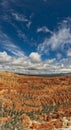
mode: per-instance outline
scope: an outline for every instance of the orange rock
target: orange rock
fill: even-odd
[[[3,112],[1,109],[5,110],[3,108],[5,105],[9,110],[16,111],[24,110],[26,112],[24,113],[33,111],[35,119],[37,119],[42,122],[40,124],[37,120],[36,122],[31,120],[26,114],[23,114],[22,117],[21,125],[26,127],[26,130],[34,129],[37,130],[50,130],[55,127],[57,128],[61,126],[61,121],[60,119],[65,116],[71,116],[71,102],[70,104],[71,98],[71,75],[66,75],[50,77],[31,76],[18,75],[14,73],[6,72],[1,72],[0,75],[0,110]],[[0,118],[0,121],[3,122],[9,119],[6,117],[4,118]],[[53,119],[58,119],[54,122],[53,123]],[[42,112],[41,116],[40,113],[40,112]],[[49,114],[47,116],[46,112],[47,113]],[[45,114],[43,114],[44,112]]]
[[[32,125],[32,122],[29,117],[25,114],[23,114],[21,118],[22,118],[22,120],[21,125],[25,127],[29,127],[28,128]]]
[[[11,120],[11,117],[9,115],[8,117],[4,117],[0,118],[0,123],[6,122]]]
[[[62,123],[60,119],[57,119],[54,123],[55,128],[61,128],[62,127]]]

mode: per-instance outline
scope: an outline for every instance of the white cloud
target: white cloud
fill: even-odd
[[[14,43],[12,42],[11,38],[9,38],[6,34],[1,31],[0,32],[0,48],[1,48],[5,51],[1,52],[0,53],[0,70],[4,70],[17,72],[17,73],[34,74],[45,74],[60,73],[64,73],[71,72],[71,56],[70,58],[71,53],[71,49],[69,48],[67,51],[67,56],[69,57],[65,58],[62,58],[62,54],[61,53],[57,51],[58,52],[56,57],[58,58],[58,62],[56,59],[57,58],[49,59],[48,59],[44,61],[42,61],[42,56],[41,54],[37,52],[33,52],[28,56],[26,56],[19,46],[18,46]],[[43,53],[47,52],[47,49],[49,53],[50,49],[53,51],[54,51],[60,48],[61,49],[63,50],[65,46],[65,43],[69,45],[71,45],[71,41],[70,43],[71,37],[70,28],[67,27],[67,26],[63,26],[65,27],[59,29],[59,31],[54,33],[50,39],[46,40],[46,45],[43,43],[40,48],[40,52],[42,52],[42,48],[44,48]],[[52,41],[53,41],[51,45],[50,42],[48,42],[49,44],[48,46],[47,41]],[[57,42],[55,42],[56,40],[54,39],[57,39]],[[21,33],[20,31],[20,35],[21,37]],[[55,38],[53,38],[54,36],[55,34]],[[68,41],[69,43],[69,44],[67,43]],[[55,40],[50,40],[53,39]],[[58,40],[59,39],[61,40]],[[57,44],[58,43],[60,44]],[[49,48],[46,48],[47,47]]]
[[[68,58],[62,58],[60,61],[60,65],[61,63],[65,65],[66,67],[71,65],[71,57],[66,57]]]
[[[26,25],[28,29],[29,29],[32,23],[32,21],[28,21],[28,23]]]
[[[13,57],[9,55],[5,50],[4,52],[0,52],[0,70],[12,71],[14,72],[28,74],[49,74],[60,73],[64,73],[71,72],[71,62],[70,58],[62,59],[58,62],[60,63],[57,62],[55,58],[54,59],[50,59],[43,61],[41,60],[41,56],[36,52],[32,52],[28,57],[24,55],[25,56],[15,57],[15,56]]]
[[[57,59],[61,59],[62,58],[62,54],[61,53],[57,53],[56,57]]]
[[[5,52],[0,52],[0,63],[9,62],[11,61],[11,56],[10,56],[4,51]]]
[[[40,62],[41,60],[41,56],[36,52],[32,52],[29,57],[31,60],[31,62],[36,63]]]
[[[17,46],[14,44],[9,42],[9,46],[8,44],[4,45],[6,44],[3,44],[3,48],[8,51],[15,56],[22,57],[20,56],[24,56],[24,54],[22,50]]]
[[[24,32],[20,31],[22,30],[17,30],[18,37],[23,40],[26,41],[28,39]]]
[[[37,48],[38,52],[39,52],[43,54],[45,53],[49,54],[51,52],[49,51],[54,51],[58,50],[59,52],[59,50],[63,51],[67,51],[70,47],[71,49],[71,27],[67,25],[69,24],[67,22],[65,25],[64,21],[58,31],[55,31],[50,38],[46,38],[43,43],[42,43],[38,45],[38,50]]]
[[[15,56],[21,57],[19,56],[24,56],[24,52],[21,50],[19,46],[15,45],[12,41],[6,34],[1,31],[0,32],[0,47],[4,50],[9,52]]]
[[[31,15],[28,19],[27,16],[23,15],[25,14],[20,14],[16,12],[11,12],[11,13],[15,20],[21,22],[25,22],[26,23],[26,27],[29,29],[32,23],[31,19],[32,17],[32,13]]]
[[[42,27],[41,27],[37,29],[37,33],[41,32],[46,33],[51,33],[52,35],[52,31],[50,30],[45,26],[44,26]]]
[[[68,58],[59,59],[59,63],[58,61],[56,61],[55,57],[54,59],[50,59],[43,61],[42,60],[41,56],[38,52],[34,52],[30,53],[30,55],[29,56],[25,56],[21,49],[13,43],[12,42],[10,38],[5,34],[2,32],[0,32],[0,47],[5,51],[1,52],[0,53],[0,70],[12,71],[15,72],[19,73],[32,74],[44,74],[59,73],[64,73],[71,72],[71,61],[70,57]],[[60,55],[57,56],[60,57]],[[11,54],[13,55],[8,55]],[[70,55],[69,53],[68,55]]]
[[[0,32],[0,40],[3,40],[4,42],[4,39],[8,39],[8,36],[4,33],[1,31]]]
[[[71,50],[70,48],[67,52],[67,56],[71,56]]]
[[[26,17],[26,16],[13,12],[12,11],[12,16],[18,21],[24,22],[28,22],[29,21]]]

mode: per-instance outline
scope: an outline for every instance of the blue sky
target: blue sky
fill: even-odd
[[[62,73],[66,73],[71,72],[71,0],[30,0],[4,0],[0,0],[0,70],[14,71],[15,72],[30,74],[43,74]]]

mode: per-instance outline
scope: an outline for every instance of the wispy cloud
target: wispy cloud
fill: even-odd
[[[28,21],[28,24],[27,22],[26,26],[29,30],[32,23],[32,21]]]
[[[21,50],[19,46],[15,45],[12,41],[6,34],[1,31],[0,32],[0,45],[2,49],[7,51],[11,53],[12,55],[17,56],[19,57],[24,55],[23,51]]]
[[[43,32],[44,33],[51,33],[52,35],[52,31],[50,30],[45,26],[44,26],[42,27],[41,27],[37,29],[37,33]]]
[[[45,74],[60,73],[64,73],[71,72],[71,64],[70,49],[69,52],[67,52],[68,57],[66,58],[60,58],[61,56],[61,54],[58,54],[58,57],[59,61],[56,60],[56,58],[44,60],[43,62],[42,58],[42,54],[41,54],[37,52],[32,52],[28,55],[30,56],[26,56],[22,50],[21,50],[19,46],[16,46],[16,44],[14,44],[10,38],[4,33],[1,30],[0,33],[0,46],[4,51],[2,52],[1,50],[0,55],[0,70],[4,70],[11,71],[19,73],[32,74]]]
[[[32,19],[31,21],[32,17],[32,14],[27,18],[28,17],[23,14],[20,14],[16,12],[12,12],[12,15],[16,21],[20,22],[24,22],[25,23],[27,28],[28,28],[29,30],[32,23]]]
[[[50,53],[51,50],[52,52],[58,50],[59,51],[60,49],[63,53],[64,50],[64,52],[68,50],[70,47],[71,49],[71,31],[70,22],[69,24],[67,20],[65,21],[63,21],[61,25],[58,30],[59,31],[56,31],[52,34],[50,38],[46,38],[43,43],[39,44],[38,47],[38,52],[43,53],[41,54],[48,53],[46,54]]]
[[[12,12],[12,15],[17,21],[26,22],[29,20],[26,18],[27,17],[18,13]]]
[[[22,32],[22,31],[18,29],[17,32],[19,38],[25,41],[29,40],[28,39],[24,32]]]

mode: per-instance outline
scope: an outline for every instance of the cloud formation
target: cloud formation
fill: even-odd
[[[32,52],[29,56],[25,56],[25,55],[21,57],[10,56],[5,50],[4,52],[0,52],[0,70],[7,71],[15,72],[17,73],[32,74],[49,74],[60,73],[64,73],[71,72],[71,62],[70,58],[62,59],[58,62],[60,63],[57,62],[55,58],[54,59],[50,59],[43,61],[41,60],[41,56],[37,53],[36,52]]]
[[[71,50],[70,48],[67,52],[67,56],[70,56],[71,58]]]
[[[42,0],[39,4],[38,1],[33,2],[34,4],[35,2],[35,7],[36,8],[32,7],[32,2],[27,1],[28,2],[24,1],[24,3],[18,0],[1,0],[1,2],[0,4],[2,9],[1,12],[1,22],[2,30],[6,30],[7,35],[4,32],[0,31],[0,70],[4,70],[11,71],[19,73],[30,74],[45,74],[60,73],[64,73],[71,72],[71,28],[70,24],[71,24],[71,20],[70,19],[64,20],[57,30],[54,29],[53,33],[48,27],[46,22],[47,22],[46,18],[48,13],[47,9],[43,9],[42,5],[47,5],[45,4],[49,2],[46,0]],[[14,43],[12,39],[11,40],[12,34],[10,34],[10,38],[7,34],[9,34],[9,29],[7,32],[7,28],[10,26],[16,37],[13,37],[14,41],[16,41],[16,43]],[[41,36],[44,38],[44,33],[46,38],[45,38],[43,42],[39,44],[38,41],[42,41],[42,40]],[[50,22],[50,28],[52,28],[52,19]],[[26,52],[27,56],[23,50],[25,47],[27,51]],[[49,38],[48,36],[46,37],[49,33],[50,34],[52,35]],[[22,50],[22,46],[21,46],[24,42],[24,47]],[[26,47],[25,46],[28,42],[29,44],[30,45]],[[18,7],[22,8],[21,9],[21,11],[19,11]],[[43,25],[43,17],[45,25]],[[41,8],[39,8],[39,6],[41,3]],[[28,48],[30,54],[28,55]],[[38,35],[42,33],[43,34],[40,36]],[[43,12],[45,12],[45,16],[44,16]],[[45,57],[45,60],[41,57]],[[55,12],[50,11],[54,14]],[[41,11],[42,13],[40,16]],[[6,24],[7,26],[5,29]],[[35,48],[33,47],[34,45],[35,47]],[[34,19],[33,17],[34,14]],[[48,19],[50,18],[49,16]],[[18,44],[17,42],[18,39]],[[41,9],[42,7],[42,11]],[[28,10],[28,14],[27,12]],[[39,26],[40,24],[40,28]],[[32,53],[31,51],[32,49]],[[35,53],[34,51],[35,49]]]
[[[4,70],[9,71],[20,73],[29,74],[46,74],[63,73],[70,73],[71,71],[71,47],[70,49],[71,41],[70,43],[71,39],[71,35],[70,28],[69,28],[66,26],[65,25],[63,29],[63,27],[61,28],[56,32],[54,32],[54,33],[50,38],[46,40],[46,42],[41,43],[43,44],[38,45],[38,50],[39,48],[41,53],[40,53],[36,51],[37,52],[31,52],[27,57],[24,53],[19,46],[18,46],[14,43],[13,42],[11,38],[6,35],[6,34],[1,31],[0,32],[0,47],[5,51],[1,51],[0,54],[0,70]],[[50,47],[52,51],[59,50],[59,48],[62,50],[66,49],[64,48],[66,44],[68,45],[67,48],[66,53],[67,57],[65,58],[62,57],[62,53],[61,53],[57,51],[56,57],[54,58],[49,58],[45,60],[42,60],[42,55],[47,52],[47,53],[50,52]],[[20,35],[21,37],[21,33],[19,33]],[[43,51],[42,49],[43,47]]]
[[[41,56],[36,52],[32,52],[29,57],[31,61],[31,62],[35,63],[39,63],[41,60]]]
[[[31,14],[27,19],[27,16],[23,15],[25,14],[22,14],[15,12],[12,11],[11,13],[14,19],[19,22],[22,22],[26,23],[26,27],[29,29],[32,23],[32,19],[31,21],[33,15]]]
[[[24,22],[28,22],[28,18],[27,20],[26,16],[16,13],[13,13],[12,11],[12,16],[18,21]]]
[[[52,31],[50,30],[45,26],[44,26],[42,27],[41,27],[37,29],[37,33],[43,32],[44,33],[51,33],[52,35]]]
[[[5,52],[0,52],[0,63],[7,63],[8,61],[8,64],[11,60],[11,56],[10,56],[4,51]]]
[[[60,26],[58,30],[53,32],[51,36],[52,37],[46,38],[44,39],[46,40],[42,41],[44,42],[38,45],[38,49],[37,49],[39,53],[44,54],[50,54],[50,52],[52,52],[57,51],[62,53],[65,52],[66,53],[69,49],[70,51],[71,45],[71,28],[69,23],[67,22],[69,21],[63,21],[62,25]]]
[[[9,38],[6,34],[1,31],[0,32],[0,47],[4,50],[9,52],[13,55],[18,57],[23,56],[24,56],[24,52],[22,51],[20,47],[14,44],[11,38]]]

